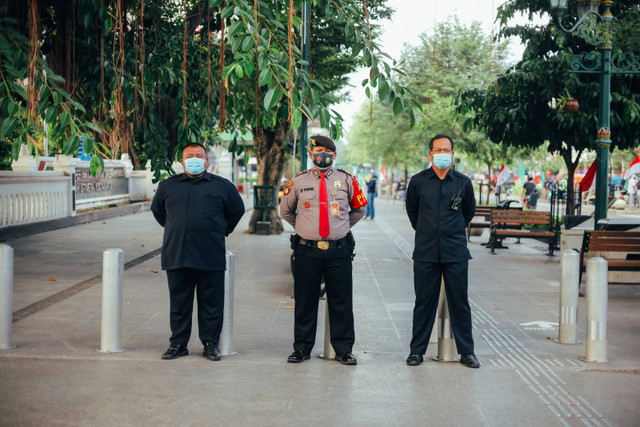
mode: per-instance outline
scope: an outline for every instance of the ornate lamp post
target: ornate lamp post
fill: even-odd
[[[561,19],[568,8],[568,0],[549,0],[554,22],[565,32],[574,33],[597,48],[593,51],[574,54],[569,71],[577,73],[598,74],[600,78],[598,118],[598,127],[596,143],[597,164],[596,183],[595,228],[600,229],[599,220],[607,218],[607,186],[609,150],[611,143],[610,118],[611,81],[611,74],[640,74],[640,57],[632,53],[617,51],[612,55],[614,43],[625,36],[622,20],[628,18],[637,19],[639,13],[633,12],[624,14],[614,17],[611,13],[612,0],[574,0],[579,19],[570,29],[562,25]],[[598,13],[601,8],[603,13]]]
[[[310,16],[309,5],[309,1],[304,1],[302,7],[302,60],[306,62],[302,65],[303,70],[308,71],[309,52],[310,36],[310,27],[309,22]],[[306,155],[309,137],[308,134],[308,123],[306,115],[304,113],[302,116],[301,128],[300,151],[301,158],[300,169],[302,171],[307,169],[307,160],[308,156]],[[302,96],[303,100],[306,96],[303,84]]]

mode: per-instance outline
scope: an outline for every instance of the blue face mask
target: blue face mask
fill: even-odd
[[[332,163],[334,154],[332,154],[325,152],[319,153],[312,153],[313,158],[312,159],[313,163],[317,168],[322,169],[326,169],[330,167]]]
[[[205,168],[204,169],[205,160],[201,158],[194,157],[192,158],[184,159],[185,171],[192,175],[198,175],[204,172]]]
[[[452,155],[450,154],[444,153],[440,153],[438,154],[434,154],[433,157],[433,165],[440,169],[445,169],[451,165],[452,161]]]

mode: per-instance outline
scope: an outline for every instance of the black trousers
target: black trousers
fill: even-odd
[[[329,314],[331,343],[336,353],[340,355],[351,351],[355,340],[354,323],[352,304],[352,271],[351,250],[348,244],[344,243],[338,247],[332,248],[325,251],[300,245],[295,250],[294,295],[295,299],[294,350],[299,350],[306,354],[310,354],[315,342],[321,281],[324,275],[327,302]]]
[[[167,274],[170,297],[170,326],[172,334],[170,340],[172,344],[187,345],[191,335],[193,305],[195,292],[197,296],[198,308],[198,319],[199,337],[202,343],[206,341],[212,341],[217,344],[222,330],[224,307],[224,271],[210,271],[182,268],[183,269],[168,270]]]
[[[464,355],[474,353],[474,344],[472,334],[472,324],[470,307],[468,301],[468,261],[449,263],[434,263],[414,261],[414,286],[416,297],[413,318],[413,336],[410,346],[410,354],[425,354],[428,345],[437,310],[442,277],[444,277],[445,289],[450,316],[451,326],[454,336],[458,353]]]

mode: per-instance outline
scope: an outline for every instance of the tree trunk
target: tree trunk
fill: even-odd
[[[257,185],[264,186],[274,186],[277,193],[280,180],[284,173],[286,149],[288,145],[283,143],[285,140],[290,139],[289,122],[281,120],[277,122],[275,129],[265,129],[261,127],[253,127],[252,131],[254,138],[254,143],[257,159]],[[254,209],[249,222],[249,233],[256,233],[257,222],[263,221],[264,212],[266,209],[266,219],[270,224],[270,234],[281,234],[284,230],[281,218],[280,218],[276,208],[265,209]]]

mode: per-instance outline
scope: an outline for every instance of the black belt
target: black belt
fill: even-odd
[[[347,238],[346,237],[336,240],[321,240],[317,241],[300,238],[299,241],[300,245],[317,248],[321,250],[327,250],[335,247],[340,246],[344,243],[347,243]]]

